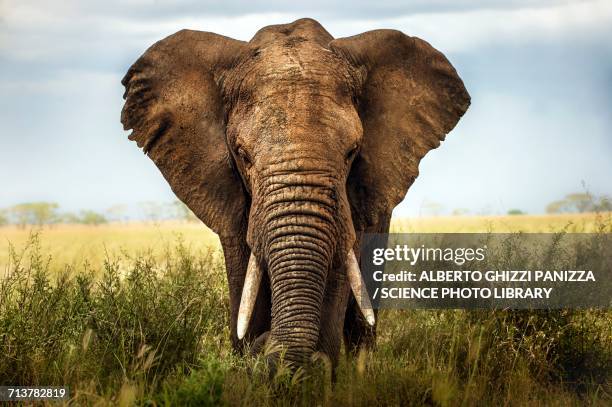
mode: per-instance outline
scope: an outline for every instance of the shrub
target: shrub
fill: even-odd
[[[49,270],[50,259],[41,254],[39,234],[33,234],[26,251],[18,254],[12,249],[10,270],[0,284],[0,382],[15,385],[69,385],[78,389],[94,381],[96,394],[105,394],[109,388],[116,388],[126,381],[138,383],[146,389],[155,389],[158,380],[176,371],[185,372],[198,361],[208,343],[216,343],[223,337],[228,325],[223,266],[217,251],[211,249],[196,256],[181,243],[168,253],[166,264],[156,265],[150,256],[106,260],[100,278],[86,263],[81,271],[66,269],[53,279]]]
[[[108,257],[101,271],[84,264],[80,269],[64,268],[60,273],[51,270],[51,259],[42,253],[39,234],[34,234],[23,251],[11,250],[11,261],[6,275],[0,282],[0,383],[15,385],[68,385],[75,404],[238,405],[524,405],[609,405],[612,361],[612,314],[608,311],[538,311],[388,310],[380,311],[377,346],[353,356],[342,355],[332,384],[330,367],[324,356],[292,376],[282,363],[272,376],[262,357],[239,356],[231,352],[228,329],[228,304],[222,256],[217,248],[195,253],[179,241],[175,247],[167,249],[164,263],[154,262],[152,255]]]

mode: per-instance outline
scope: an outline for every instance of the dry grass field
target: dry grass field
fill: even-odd
[[[227,287],[217,237],[202,225],[169,222],[157,224],[112,224],[100,226],[55,225],[37,232],[9,227],[0,228],[3,243],[0,254],[4,275],[0,280],[0,385],[35,385],[70,386],[70,399],[63,404],[107,406],[156,405],[324,406],[420,405],[447,406],[584,406],[609,406],[612,402],[612,313],[608,310],[381,310],[376,348],[342,356],[334,380],[324,359],[292,375],[282,364],[273,376],[262,358],[233,354],[229,341]],[[395,219],[391,230],[407,232],[583,232],[612,233],[611,213],[600,215],[518,216]]]
[[[123,254],[134,256],[152,253],[158,260],[169,246],[174,246],[178,239],[182,239],[188,247],[197,251],[210,247],[218,247],[219,243],[217,236],[202,224],[198,223],[189,223],[168,221],[157,223],[124,223],[106,224],[95,226],[74,224],[46,226],[40,230],[41,244],[44,253],[52,257],[54,265],[65,264],[77,266],[86,261],[95,266],[101,265],[105,258]],[[0,250],[0,266],[6,267],[9,253],[9,242],[17,248],[23,247],[32,232],[38,230],[30,228],[23,229],[12,226],[0,228],[0,236],[2,243]]]
[[[218,237],[202,224],[170,221],[155,223],[114,223],[95,226],[73,224],[42,227],[41,242],[43,251],[54,259],[54,264],[69,264],[75,267],[85,261],[97,266],[108,256],[120,254],[137,255],[150,252],[157,259],[180,238],[189,249],[200,250],[209,247],[219,247]],[[411,218],[397,218],[393,220],[391,231],[396,232],[429,233],[484,233],[488,232],[507,233],[520,231],[529,233],[542,232],[557,232],[563,230],[570,232],[591,232],[596,231],[599,219],[609,219],[612,214],[601,214],[519,215],[509,216],[466,216]],[[13,226],[0,227],[0,269],[4,269],[8,262],[9,242],[17,248],[23,247],[31,232],[31,228],[24,229]]]

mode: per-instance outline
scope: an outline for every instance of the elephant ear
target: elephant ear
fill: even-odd
[[[453,129],[470,104],[470,97],[456,71],[444,55],[422,40],[394,30],[374,30],[355,36],[335,40],[330,43],[330,48],[345,58],[364,75],[361,93],[357,96],[364,137],[359,156],[355,159],[348,181],[348,192],[352,207],[358,209],[352,214],[360,230],[377,225],[389,217],[394,207],[401,202],[410,186],[418,175],[418,164],[428,151],[439,146],[445,135]]]
[[[235,235],[243,225],[245,217],[245,196],[241,182],[233,169],[225,139],[224,108],[219,88],[215,80],[236,61],[245,47],[246,43],[211,33],[182,30],[152,45],[129,69],[122,82],[125,87],[125,104],[122,111],[121,120],[125,130],[134,129],[128,139],[134,140],[154,162],[170,185],[174,193],[209,227],[220,236]]]

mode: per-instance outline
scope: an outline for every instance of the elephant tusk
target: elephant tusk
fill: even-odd
[[[263,272],[254,254],[252,252],[248,264],[248,265],[242,292],[237,322],[237,333],[238,339],[243,339],[248,328],[250,320],[252,316],[259,288]]]
[[[357,303],[364,317],[371,326],[374,326],[375,322],[375,315],[366,289],[365,282],[361,273],[360,268],[353,250],[350,250],[347,256],[347,277]]]

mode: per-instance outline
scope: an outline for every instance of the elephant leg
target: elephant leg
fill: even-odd
[[[344,329],[343,329],[346,351],[353,354],[359,351],[359,349],[365,347],[367,350],[373,348],[376,338],[376,326],[371,327],[364,318],[360,310],[354,295],[350,293],[344,321]],[[378,318],[378,314],[377,310],[374,310],[377,320]]]
[[[269,313],[270,305],[270,297],[269,280],[265,274],[263,278],[256,302],[251,322],[248,330],[243,340],[239,340],[237,336],[237,322],[240,303],[250,251],[249,247],[243,239],[233,238],[221,238],[225,262],[229,293],[230,317],[230,333],[232,346],[235,351],[242,354],[245,350],[245,346],[252,343],[259,337],[270,329],[270,317]]]
[[[348,301],[344,323],[344,328],[343,330],[347,354],[358,352],[360,348],[364,347],[369,350],[374,347],[376,339],[376,325],[373,327],[368,324],[361,312],[354,295],[351,291]],[[360,253],[361,242],[365,233],[388,233],[390,228],[391,214],[380,217],[380,222],[376,225],[362,229],[364,230],[356,230],[355,252]],[[374,311],[376,318],[378,322],[378,309]]]
[[[346,350],[347,354],[352,353],[356,353],[361,347],[371,348],[374,346],[376,337],[376,326],[372,327],[365,319],[361,311],[354,294],[350,290],[347,303],[343,329]],[[359,247],[362,234],[358,234],[358,242],[355,247]],[[374,313],[378,321],[378,312],[375,308]]]
[[[326,354],[330,359],[332,366],[337,366],[342,342],[345,311],[349,298],[350,288],[343,275],[344,271],[340,269],[340,272],[336,272],[331,275],[327,282],[326,291],[322,308],[323,310],[321,317],[321,327],[317,349]]]

